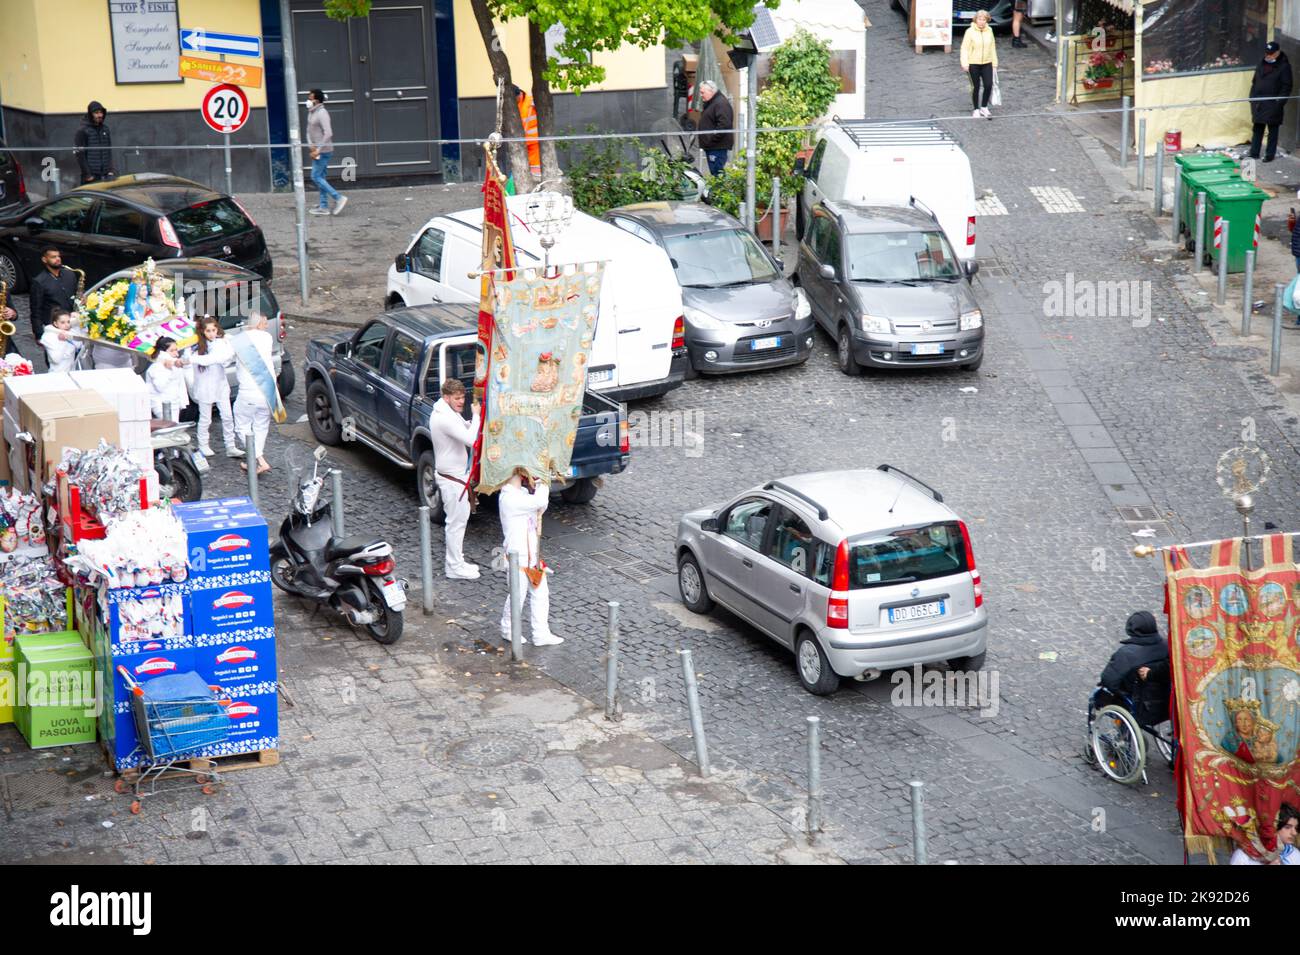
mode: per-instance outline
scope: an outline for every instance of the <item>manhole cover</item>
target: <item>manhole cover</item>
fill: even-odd
[[[99,771],[89,776],[79,773],[70,777],[54,771],[37,771],[9,774],[3,779],[4,808],[10,813],[67,806],[84,802],[88,796],[111,796],[113,792],[111,779],[106,779]]]
[[[658,577],[671,574],[671,571],[653,564],[625,551],[615,549],[607,551],[593,552],[587,556],[613,569],[620,574],[638,583],[645,583]]]
[[[1224,346],[1205,349],[1202,353],[1203,357],[1213,360],[1241,362],[1252,361],[1259,358],[1264,354],[1261,350],[1247,346]]]
[[[537,759],[537,747],[532,739],[522,734],[486,733],[460,740],[447,748],[448,761],[470,768],[495,768],[518,762],[531,762]]]

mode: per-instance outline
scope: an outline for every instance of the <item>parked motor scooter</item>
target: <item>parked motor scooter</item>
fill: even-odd
[[[393,644],[401,637],[406,599],[406,581],[396,578],[392,546],[382,539],[370,537],[336,538],[332,535],[332,504],[322,493],[325,478],[319,472],[327,450],[323,446],[315,451],[311,477],[305,477],[305,469],[292,468],[295,490],[292,509],[282,522],[279,539],[270,549],[271,580],[284,592],[328,606],[354,626],[362,627],[380,644]]]
[[[153,451],[154,467],[158,475],[160,498],[164,500],[178,500],[186,503],[201,500],[203,493],[201,472],[208,470],[208,466],[191,447],[191,432],[195,425],[154,419],[151,423],[151,444]]]

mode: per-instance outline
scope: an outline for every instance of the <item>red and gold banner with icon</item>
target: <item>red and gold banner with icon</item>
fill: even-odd
[[[1294,561],[1291,535],[1277,534],[1254,541],[1252,569],[1247,571],[1240,539],[1212,544],[1207,567],[1196,567],[1182,547],[1165,551],[1169,603],[1170,647],[1179,753],[1175,770],[1179,810],[1188,851],[1207,854],[1213,862],[1218,852],[1240,847],[1251,857],[1267,863],[1276,858],[1275,820],[1282,802],[1300,807],[1300,573]]]

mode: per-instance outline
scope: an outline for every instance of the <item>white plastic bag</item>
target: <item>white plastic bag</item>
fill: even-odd
[[[994,67],[993,72],[992,89],[989,100],[989,105],[993,107],[1002,107],[1002,99],[997,69]]]

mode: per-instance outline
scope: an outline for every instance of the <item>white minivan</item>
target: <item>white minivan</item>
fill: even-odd
[[[683,384],[687,368],[682,297],[670,260],[662,249],[645,243],[614,226],[576,211],[570,226],[557,237],[548,259],[555,264],[595,261],[606,262],[596,332],[589,367],[588,388],[621,402],[661,395]],[[481,266],[482,207],[434,217],[421,228],[388,271],[386,306],[390,308],[435,303],[478,303],[480,280],[473,276]],[[529,229],[522,217],[527,195],[507,198],[518,265],[541,265],[544,254],[537,235]]]
[[[812,209],[824,200],[857,204],[910,206],[914,200],[932,211],[960,260],[973,261],[976,254],[976,199],[970,160],[951,134],[933,122],[889,124],[837,119],[825,127],[805,171],[805,181],[797,207],[797,233],[801,240]]]

